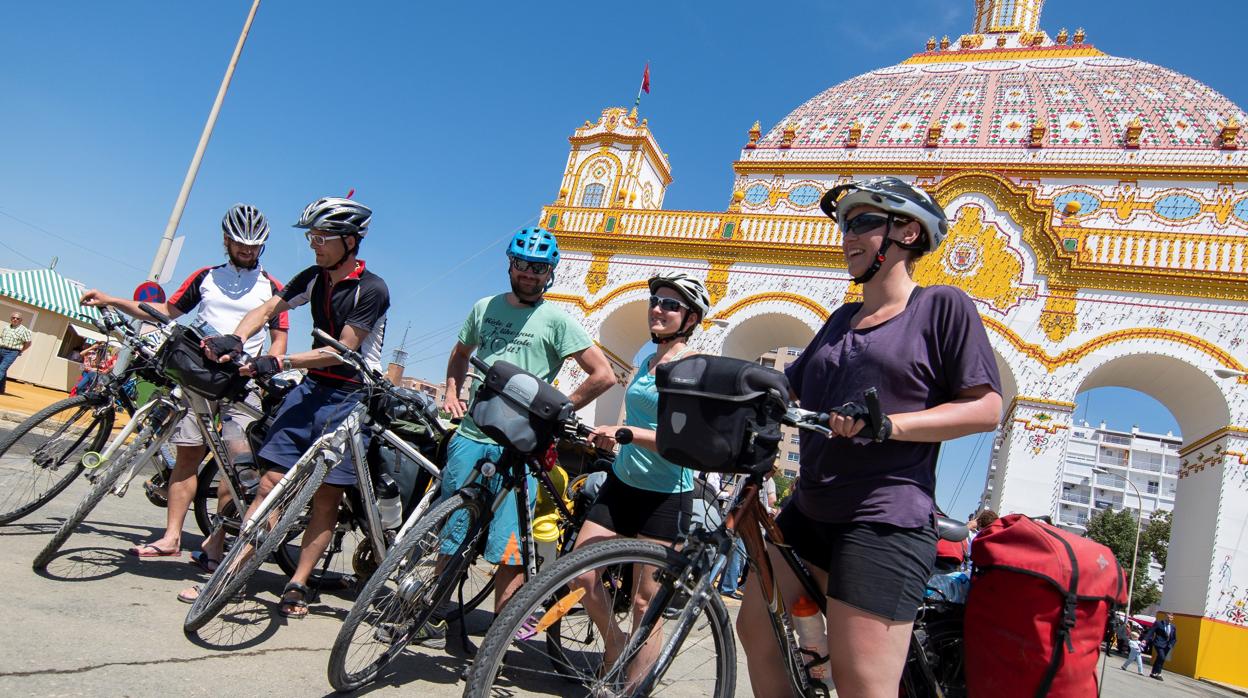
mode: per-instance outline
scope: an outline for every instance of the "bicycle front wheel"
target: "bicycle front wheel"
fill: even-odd
[[[114,457],[99,467],[100,472],[94,474],[94,480],[85,497],[35,558],[32,566],[36,570],[43,570],[74,532],[114,486],[124,473],[130,469],[135,459],[143,456],[150,446],[154,435],[150,426],[145,425],[137,436],[126,446],[118,450]]]
[[[244,528],[207,582],[202,586],[184,621],[183,631],[189,635],[200,629],[224,609],[244,587],[249,579],[276,547],[283,542],[289,529],[298,521],[327,474],[328,464],[324,458],[317,457],[284,476],[279,483],[280,491],[272,491],[261,503],[255,514],[254,525]]]
[[[439,624],[444,638],[447,612],[437,612],[462,580],[477,542],[465,537],[485,511],[482,501],[457,491],[449,498],[426,513],[412,529],[390,549],[376,573],[370,578],[344,621],[333,646],[328,665],[328,679],[337,691],[354,690],[372,681],[418,636],[428,637],[427,623]],[[437,565],[440,554],[447,556],[442,570]],[[478,538],[487,535],[483,527]]]
[[[650,684],[649,694],[728,697],[735,692],[736,651],[729,616],[717,594],[694,606],[677,581],[685,562],[682,554],[660,544],[632,539],[617,539],[591,545],[563,557],[521,588],[491,627],[468,674],[464,696],[530,694],[568,695],[569,680],[582,689],[570,695],[616,696],[633,695],[643,684]],[[641,568],[659,583],[648,612],[637,614],[629,597],[637,580],[631,577]],[[603,628],[592,620],[587,607],[592,607],[615,639],[609,653]],[[680,623],[687,609],[690,622]],[[632,646],[631,654],[624,657],[624,649]]]
[[[112,405],[102,406],[82,394],[55,403],[26,419],[0,441],[0,524],[12,523],[40,508],[69,486],[82,471],[81,458],[84,453],[102,449],[111,431],[115,415]]]

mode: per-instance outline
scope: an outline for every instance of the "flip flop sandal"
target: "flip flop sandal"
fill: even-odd
[[[303,619],[309,614],[307,599],[311,592],[305,585],[289,582],[283,590],[278,610],[279,614],[289,619]],[[287,599],[286,595],[292,592],[299,593],[302,598],[298,599]]]
[[[199,595],[202,591],[202,585],[195,585],[190,588],[182,591],[177,596],[178,601],[188,604],[193,604],[197,600]],[[231,602],[236,603],[242,602],[245,598],[244,594],[244,590],[240,590],[231,598]],[[192,597],[187,594],[192,591],[195,593]]]
[[[133,547],[127,550],[127,554],[140,558],[169,557],[180,557],[182,553],[181,550],[168,551],[159,549],[152,544],[145,544]]]
[[[191,554],[191,562],[204,571],[210,574],[215,571],[221,562],[221,560],[212,558],[204,551],[196,551]]]

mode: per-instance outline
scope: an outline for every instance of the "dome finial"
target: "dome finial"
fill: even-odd
[[[1034,33],[1039,31],[1041,11],[1045,0],[975,0],[974,33],[1004,33],[1021,32]]]

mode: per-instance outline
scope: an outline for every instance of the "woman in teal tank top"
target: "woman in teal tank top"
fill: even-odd
[[[658,413],[655,369],[660,365],[688,355],[687,340],[709,311],[709,297],[701,281],[681,274],[655,276],[649,280],[650,295],[647,319],[656,351],[641,362],[625,396],[625,424],[598,427],[593,438],[597,447],[613,450],[617,445],[613,436],[619,428],[628,428],[633,434],[632,442],[620,447],[612,469],[577,536],[576,548],[615,537],[642,537],[672,546],[688,527],[693,506],[693,472],[663,459],[657,452],[655,434]],[[605,640],[604,666],[610,666],[623,648],[614,645],[623,635],[615,623],[611,607],[597,573],[588,573],[575,582],[587,591],[581,602]],[[658,587],[651,569],[636,569],[633,581],[633,616],[636,623]],[[661,632],[641,649],[627,669],[629,680],[642,676],[655,660],[661,644]]]

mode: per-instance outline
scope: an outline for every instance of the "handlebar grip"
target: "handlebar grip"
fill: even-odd
[[[341,353],[347,353],[353,351],[333,337],[318,328],[314,328],[312,333],[314,337],[318,339],[325,344]]]
[[[866,390],[864,396],[869,418],[871,423],[870,426],[873,432],[879,433],[883,424],[883,414],[878,394],[877,389],[873,387]]]
[[[614,437],[617,442],[622,445],[626,445],[632,442],[634,437],[633,433],[630,429],[624,428],[616,430]]]
[[[482,359],[475,355],[471,355],[469,358],[471,365],[479,371],[480,371],[483,377],[489,370],[489,365],[485,363]]]
[[[165,325],[171,324],[175,321],[167,315],[157,310],[150,305],[142,302],[137,305],[141,310],[161,323]]]

